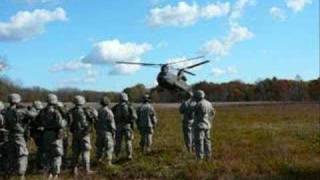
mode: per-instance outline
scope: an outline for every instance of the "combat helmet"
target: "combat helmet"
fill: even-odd
[[[106,106],[110,104],[110,99],[106,96],[102,97],[100,100],[100,104],[104,106]]]
[[[41,101],[34,101],[33,103],[33,107],[37,109],[38,110],[39,110],[43,109],[43,105]]]
[[[73,100],[73,103],[76,105],[83,105],[87,102],[86,101],[84,97],[80,95],[76,95]]]
[[[201,90],[197,90],[194,94],[194,96],[195,100],[199,101],[205,98],[205,94],[204,91]]]
[[[21,101],[21,96],[20,95],[16,93],[13,93],[9,95],[8,98],[9,103],[13,103],[14,104],[22,102]]]
[[[121,93],[120,96],[120,101],[128,101],[129,99],[127,94],[125,93]]]

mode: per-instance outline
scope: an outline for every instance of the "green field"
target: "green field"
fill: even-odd
[[[230,106],[217,107],[217,115],[215,119],[212,131],[213,149],[214,149],[213,158],[210,162],[200,162],[196,161],[194,155],[187,153],[184,148],[182,138],[180,116],[176,108],[157,107],[157,111],[159,119],[159,127],[155,130],[153,152],[149,155],[145,156],[140,153],[138,143],[140,134],[136,133],[134,142],[135,148],[135,153],[134,160],[129,162],[124,160],[120,160],[116,162],[114,167],[110,168],[102,165],[95,166],[96,174],[87,179],[207,179],[320,179],[320,129],[319,120],[320,116],[319,111],[320,106],[316,104],[289,104],[285,105]],[[29,179],[38,179],[44,177],[31,169],[26,177]],[[64,171],[60,179],[71,179],[72,177],[69,171]]]

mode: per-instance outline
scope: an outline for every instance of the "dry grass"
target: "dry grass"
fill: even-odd
[[[97,174],[87,179],[200,179],[320,179],[320,144],[319,105],[313,104],[294,104],[292,105],[275,105],[241,106],[218,107],[213,129],[212,134],[214,154],[212,161],[208,162],[201,162],[195,161],[194,155],[187,153],[184,149],[181,131],[181,120],[176,108],[157,108],[160,123],[155,133],[153,151],[150,155],[145,156],[140,153],[138,147],[139,136],[136,132],[134,141],[135,151],[134,160],[130,162],[124,161],[118,161],[113,168],[109,168],[102,165],[95,167]],[[32,175],[27,176],[31,179],[40,179],[42,176],[36,173]],[[66,170],[62,176],[65,179],[70,179],[71,175]]]

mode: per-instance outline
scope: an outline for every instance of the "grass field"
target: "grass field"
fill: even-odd
[[[278,105],[237,106],[229,106],[217,107],[217,115],[214,121],[214,125],[212,131],[213,151],[213,159],[208,162],[200,162],[196,161],[194,155],[186,152],[183,145],[181,129],[181,121],[177,109],[172,107],[168,108],[158,106],[157,111],[159,119],[159,127],[155,130],[153,152],[149,155],[145,156],[140,153],[138,143],[140,137],[138,133],[135,134],[134,146],[135,148],[134,160],[129,162],[124,160],[117,161],[114,167],[110,168],[102,165],[93,167],[98,172],[94,175],[87,178],[90,179],[320,179],[320,116],[319,112],[320,106],[316,104],[302,104]],[[28,179],[40,179],[42,176],[29,170],[31,174],[27,175]],[[66,179],[72,179],[69,171],[64,171],[61,178]]]

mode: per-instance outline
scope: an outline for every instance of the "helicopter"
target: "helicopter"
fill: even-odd
[[[186,92],[190,94],[192,93],[192,89],[190,85],[187,84],[187,79],[185,75],[186,74],[194,76],[197,75],[187,70],[189,70],[196,67],[210,62],[210,60],[201,61],[201,62],[184,67],[180,68],[174,68],[173,65],[189,61],[191,61],[199,59],[204,58],[204,56],[199,56],[191,58],[190,58],[179,61],[167,63],[142,63],[134,62],[118,61],[114,63],[119,64],[137,65],[144,66],[160,66],[160,71],[157,76],[157,80],[158,84],[161,88],[166,89],[170,91],[181,91]],[[177,70],[177,73],[172,72]]]

